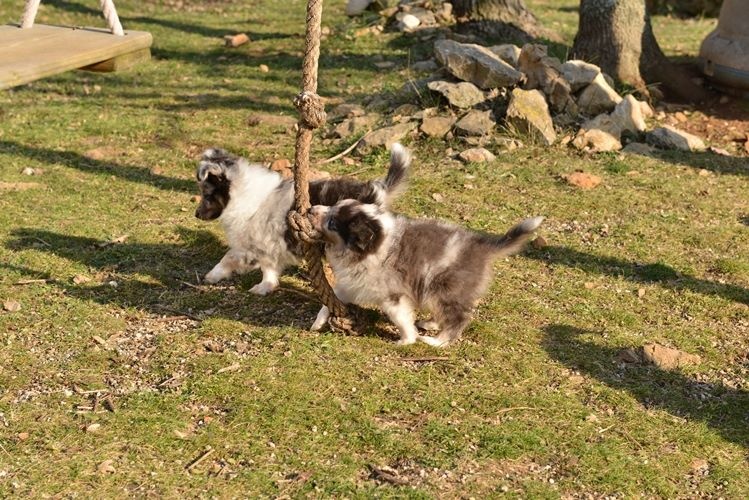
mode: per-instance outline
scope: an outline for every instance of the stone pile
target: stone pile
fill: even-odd
[[[379,146],[388,146],[410,134],[439,138],[461,137],[472,148],[493,143],[508,146],[508,139],[497,134],[498,129],[547,146],[558,142],[558,131],[565,131],[565,138],[559,141],[586,152],[625,151],[649,151],[653,148],[701,151],[706,147],[699,138],[665,125],[647,133],[646,119],[655,114],[649,104],[637,100],[631,95],[622,96],[614,89],[613,80],[596,65],[580,60],[561,61],[548,55],[546,45],[527,44],[521,48],[511,44],[487,46],[472,43],[444,29],[431,30],[429,37],[435,38],[433,58],[411,64],[411,72],[431,73],[428,77],[405,84],[401,97],[410,94],[423,103],[438,100],[443,106],[425,109],[395,109],[388,125],[367,135],[357,148],[360,152]],[[364,9],[372,6],[388,19],[386,25],[408,32],[433,28],[451,21],[450,3],[407,1],[396,2],[351,0],[349,6],[355,3]],[[360,109],[348,114],[332,131],[332,136],[343,138],[368,130],[382,119],[379,115]],[[457,156],[465,161],[484,161],[493,156],[472,152]],[[375,99],[367,108],[387,108],[387,101]]]

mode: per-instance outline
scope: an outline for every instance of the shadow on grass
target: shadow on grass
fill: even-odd
[[[713,295],[742,304],[749,305],[749,290],[736,285],[718,283],[681,273],[669,266],[661,263],[642,263],[624,260],[612,257],[594,255],[578,251],[567,247],[555,246],[548,246],[539,251],[529,252],[526,256],[553,264],[577,268],[589,273],[604,274],[614,276],[620,276],[634,282],[645,283],[654,283],[677,291],[686,290],[706,295]]]
[[[719,174],[724,174],[742,176],[749,176],[749,161],[746,157],[732,156],[724,156],[707,152],[658,152],[656,156],[659,160],[677,165],[688,166],[697,169],[704,169]]]
[[[88,158],[78,153],[70,151],[59,151],[23,144],[8,140],[0,140],[0,150],[12,155],[20,156],[49,164],[59,164],[88,173],[112,175],[128,181],[146,184],[165,190],[188,192],[196,192],[196,185],[194,181],[174,178],[152,173],[149,168],[145,167],[125,165],[115,162]]]
[[[553,359],[569,367],[587,374],[616,389],[627,391],[645,407],[664,410],[675,416],[695,421],[701,421],[716,430],[724,439],[749,448],[749,392],[730,388],[718,383],[714,384],[699,382],[677,371],[664,371],[653,366],[633,365],[620,365],[613,363],[621,349],[601,346],[583,339],[587,335],[596,333],[567,325],[555,324],[544,328],[545,337],[542,342],[543,347]]]
[[[180,243],[112,243],[94,238],[68,235],[46,230],[26,228],[14,229],[5,247],[14,251],[34,249],[86,265],[96,277],[97,284],[63,281],[47,272],[0,263],[0,269],[17,272],[31,279],[44,279],[47,283],[64,291],[65,295],[102,304],[111,304],[120,307],[135,307],[153,314],[184,314],[203,317],[217,317],[242,321],[258,327],[291,327],[309,328],[319,308],[319,302],[314,294],[285,283],[271,295],[262,297],[249,293],[249,288],[261,280],[258,270],[246,276],[227,280],[216,286],[194,284],[196,274],[202,276],[222,257],[226,247],[210,232],[177,227]],[[392,335],[374,325],[380,315],[368,310],[371,326],[361,333],[365,335],[394,339]],[[110,286],[109,281],[118,282],[116,287]]]

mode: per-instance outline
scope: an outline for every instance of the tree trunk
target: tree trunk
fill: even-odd
[[[668,94],[680,99],[694,102],[704,100],[710,95],[706,90],[693,83],[688,72],[670,62],[662,52],[654,36],[644,0],[581,0],[579,12],[579,25],[572,52],[573,56],[598,65],[603,71],[622,83],[634,87],[643,94],[649,95],[648,85],[661,86]]]
[[[454,14],[458,20],[460,29],[465,32],[471,32],[478,31],[485,35],[495,38],[523,42],[542,37],[556,40],[558,36],[542,27],[536,18],[527,8],[522,0],[452,0]]]

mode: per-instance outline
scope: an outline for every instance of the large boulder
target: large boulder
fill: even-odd
[[[454,83],[441,80],[430,82],[426,86],[431,90],[437,92],[444,96],[451,105],[460,108],[469,108],[484,101],[486,98],[483,92],[473,84],[469,82],[464,82]]]
[[[552,120],[544,95],[538,90],[525,90],[516,88],[512,91],[506,115],[506,123],[518,131],[525,134],[547,145],[554,144],[556,137]]]
[[[471,110],[455,124],[455,130],[458,135],[469,136],[482,136],[490,132],[494,128],[495,124],[490,111]]]
[[[706,147],[703,141],[698,137],[683,131],[677,129],[668,125],[664,125],[648,133],[646,138],[648,143],[660,149],[671,149],[683,151],[704,151]]]
[[[568,112],[573,115],[577,115],[577,107],[571,95],[571,88],[560,72],[561,64],[558,59],[547,56],[547,46],[539,44],[527,44],[523,46],[518,61],[518,69],[527,77],[523,85],[523,89],[540,89],[548,96],[552,109],[557,113]]]
[[[602,73],[599,73],[588,86],[584,88],[578,97],[577,102],[580,112],[589,116],[595,116],[602,113],[607,113],[613,110],[622,98],[607,82]]]
[[[489,50],[501,58],[501,59],[515,68],[519,67],[518,66],[518,61],[521,51],[519,47],[513,44],[502,44],[489,47],[488,46]]]
[[[452,74],[462,80],[471,82],[483,89],[506,87],[515,85],[522,79],[523,75],[486,47],[474,44],[467,44],[445,39],[436,41],[434,45],[436,59]]]

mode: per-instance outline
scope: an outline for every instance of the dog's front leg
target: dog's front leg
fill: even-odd
[[[399,345],[407,345],[415,343],[418,336],[418,332],[415,326],[415,315],[414,308],[405,297],[401,297],[397,300],[388,300],[382,304],[383,311],[396,326],[399,330],[400,334],[400,340],[396,343]]]
[[[247,264],[252,260],[246,254],[246,252],[240,252],[233,250],[229,250],[220,261],[204,278],[207,283],[214,284],[222,280],[230,277],[234,272],[241,271],[246,271],[249,265]]]
[[[277,269],[272,267],[261,267],[262,275],[262,281],[250,289],[250,292],[259,295],[267,295],[276,289],[279,285],[279,273]]]

